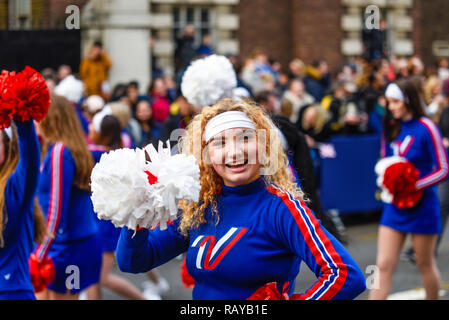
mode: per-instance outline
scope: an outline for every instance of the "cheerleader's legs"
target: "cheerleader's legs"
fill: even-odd
[[[412,240],[413,246],[416,256],[416,263],[421,276],[423,286],[426,292],[426,300],[436,300],[439,298],[440,278],[440,274],[437,265],[434,253],[438,236],[434,235],[412,234]]]
[[[370,289],[369,300],[385,300],[390,293],[392,285],[392,278],[400,257],[400,253],[406,238],[406,234],[397,231],[391,228],[380,225],[378,233],[378,248],[376,264],[377,268],[375,283],[379,286]]]
[[[37,300],[78,300],[79,296],[79,293],[71,294],[68,290],[67,293],[60,293],[47,289],[45,290],[35,294]]]

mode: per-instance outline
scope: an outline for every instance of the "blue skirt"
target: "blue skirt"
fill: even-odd
[[[102,253],[101,242],[97,234],[75,241],[64,243],[53,243],[48,254],[52,259],[55,266],[56,273],[55,278],[47,288],[51,290],[63,294],[69,292],[72,294],[78,293],[90,286],[99,282],[102,263]]]
[[[381,225],[387,226],[402,233],[423,234],[440,234],[442,229],[441,225],[440,208],[439,199],[435,187],[432,187],[425,190],[422,198],[415,207],[408,209],[400,209],[392,204],[385,204],[380,222]]]

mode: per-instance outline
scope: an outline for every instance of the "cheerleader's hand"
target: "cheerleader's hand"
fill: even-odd
[[[130,230],[152,229],[160,225],[160,230],[165,230],[170,222],[178,218],[178,200],[183,200],[197,202],[199,198],[199,194],[201,187],[199,177],[199,168],[193,155],[187,156],[183,154],[172,155],[169,143],[166,149],[160,141],[157,151],[151,144],[143,149],[118,149],[103,155],[92,171],[91,179],[92,201],[94,209],[99,219],[109,220],[117,227],[127,226]],[[152,161],[146,160],[147,154]]]
[[[52,259],[49,257],[44,257],[41,261],[34,253],[30,255],[29,262],[29,267],[31,278],[35,293],[41,292],[46,289],[48,285],[52,282],[55,276],[55,268]]]
[[[375,170],[378,175],[377,183],[382,189],[381,197],[384,202],[393,204],[400,209],[406,209],[414,207],[419,202],[422,197],[422,190],[417,189],[416,185],[420,175],[419,171],[412,163],[405,159],[400,157],[391,157],[380,160],[376,166]]]
[[[288,295],[288,282],[284,284],[282,294],[277,288],[277,282],[272,282],[266,284],[260,288],[255,291],[247,300],[299,300],[299,294],[294,294],[291,296]]]

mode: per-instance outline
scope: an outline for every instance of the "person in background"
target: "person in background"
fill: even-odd
[[[447,223],[449,215],[449,179],[447,179],[438,185],[438,194],[440,202],[441,210],[441,220],[442,230],[438,237],[435,250],[436,256],[438,253],[438,249],[441,243]],[[439,119],[438,125],[442,133],[443,139],[443,143],[446,150],[449,154],[449,92],[445,96],[445,106]]]
[[[153,111],[153,118],[156,124],[161,125],[169,117],[170,109],[170,101],[168,97],[168,93],[166,84],[163,78],[155,78],[151,83],[148,90],[148,94]]]
[[[160,138],[161,128],[154,120],[153,115],[153,111],[150,103],[146,100],[140,100],[137,105],[135,118],[139,124],[140,129],[138,135],[134,137],[134,142],[137,147],[143,147],[151,143],[156,143],[159,138]]]
[[[171,104],[170,111],[170,116],[164,123],[161,130],[160,140],[164,142],[169,140],[173,143],[177,143],[179,135],[177,135],[175,130],[180,129],[185,129],[190,122],[193,118],[200,110],[200,108],[196,107],[188,102],[186,98],[181,94],[179,89],[179,95],[175,102]]]
[[[112,102],[107,104],[111,110],[111,114],[118,119],[121,128],[121,132],[120,137],[121,135],[122,148],[128,148],[133,149],[135,148],[135,144],[132,137],[130,133],[131,130],[137,130],[131,128],[138,128],[139,126],[136,120],[131,117],[131,113],[129,108],[126,104],[118,102]]]
[[[193,25],[190,24],[185,26],[183,35],[176,40],[176,47],[174,55],[175,63],[176,82],[181,83],[182,76],[185,70],[196,57],[197,55],[194,44],[195,28]]]
[[[118,239],[120,232],[120,228],[116,228],[111,221],[105,220],[101,220],[97,218],[96,220],[98,227],[98,234],[101,240],[102,250],[102,261],[101,274],[99,283],[91,286],[86,290],[88,300],[102,300],[102,292],[101,288],[105,287],[118,294],[129,299],[136,300],[146,300],[138,288],[124,278],[111,272],[114,262],[114,255]],[[89,138],[96,144],[88,146],[91,151],[95,162],[98,163],[103,154],[123,147],[121,136],[121,126],[119,121],[115,116],[104,113],[97,113],[89,127]]]
[[[41,72],[42,77],[44,78],[48,87],[50,93],[53,93],[55,88],[58,83],[58,78],[57,73],[54,69],[50,68],[44,68]]]
[[[148,99],[148,95],[143,95],[139,93],[139,83],[136,81],[130,81],[128,85],[126,91],[126,95],[127,99],[132,111],[132,115],[135,115],[136,108],[138,101],[142,100],[143,99]]]
[[[448,58],[440,58],[438,62],[438,76],[440,80],[444,83],[445,81],[449,79],[449,62]]]
[[[211,38],[209,34],[203,34],[201,38],[201,43],[199,47],[197,49],[197,54],[199,58],[203,58],[214,53],[214,51],[211,45]]]
[[[371,289],[369,299],[374,300],[386,299],[391,290],[392,280],[407,234],[411,234],[413,247],[416,255],[416,262],[426,294],[426,299],[434,300],[439,299],[440,275],[434,254],[438,235],[441,231],[441,220],[440,205],[436,185],[446,179],[449,173],[448,156],[440,133],[437,126],[429,119],[424,116],[424,112],[419,93],[413,81],[409,79],[401,79],[387,87],[385,94],[388,103],[385,114],[381,157],[399,156],[405,158],[414,165],[419,172],[419,177],[414,187],[414,192],[422,192],[422,196],[416,204],[409,208],[402,208],[394,203],[385,203],[379,225],[378,244],[378,250],[376,264],[378,271],[375,275],[375,279],[380,285],[376,288]]]
[[[78,119],[74,109],[70,102],[63,97],[51,94],[51,103],[46,116],[41,122],[36,125],[37,133],[42,142],[43,159],[37,192],[40,205],[47,218],[47,229],[54,237],[46,236],[42,244],[38,245],[33,254],[41,261],[48,256],[52,260],[55,271],[55,277],[45,291],[36,294],[37,299],[49,299],[53,300],[66,299],[78,300],[79,292],[98,282],[100,277],[101,263],[101,244],[97,236],[98,229],[90,196],[90,177],[94,162]],[[70,266],[77,266],[80,276],[79,281],[68,283],[66,270]]]
[[[83,113],[85,117],[88,120],[89,124],[92,120],[95,114],[101,111],[105,105],[105,102],[101,96],[96,95],[92,95],[83,101],[82,106]]]
[[[442,112],[444,107],[446,107],[446,98],[443,94],[443,82],[436,76],[430,76],[427,80],[424,86],[424,97],[426,105],[425,111],[426,115],[437,123],[440,116]]]
[[[174,79],[170,76],[165,76],[163,77],[165,85],[167,89],[167,98],[169,99],[170,103],[172,103],[177,99],[179,95],[178,92],[178,88]]]
[[[81,61],[80,68],[80,74],[81,78],[85,84],[87,89],[86,96],[94,95],[98,95],[103,96],[104,94],[102,88],[103,84],[108,80],[108,73],[111,67],[112,67],[112,63],[108,55],[104,49],[102,42],[96,41],[87,54],[85,58]]]
[[[331,84],[331,81],[329,69],[327,62],[324,60],[315,60],[312,65],[306,67],[305,74],[303,79],[305,86],[306,92],[307,92],[314,97],[315,101],[320,102],[330,88]]]
[[[309,94],[305,90],[304,84],[302,80],[298,79],[291,79],[288,90],[284,94],[282,99],[290,101],[292,105],[292,109],[289,118],[290,121],[295,124],[297,122],[300,110],[306,105],[309,105],[315,102],[315,99]]]
[[[290,79],[290,80],[296,78],[301,79],[304,77],[305,73],[305,67],[306,67],[304,63],[301,59],[297,58],[294,58],[289,64],[289,70],[288,75]]]

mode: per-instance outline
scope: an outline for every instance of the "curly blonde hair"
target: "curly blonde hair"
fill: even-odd
[[[187,155],[194,155],[197,160],[200,170],[200,178],[201,188],[198,203],[183,201],[179,201],[179,206],[182,211],[180,227],[180,231],[183,235],[187,236],[189,230],[197,228],[202,224],[206,223],[205,216],[206,208],[210,206],[214,214],[219,218],[219,214],[217,210],[216,196],[219,192],[222,184],[222,179],[215,171],[211,164],[203,156],[207,150],[207,145],[203,138],[204,131],[207,123],[218,114],[229,111],[242,111],[251,119],[257,130],[265,130],[265,132],[270,133],[275,127],[268,115],[256,104],[250,100],[236,101],[228,98],[222,100],[213,106],[204,108],[200,114],[196,115],[190,124],[186,129],[186,135],[179,140],[179,151]],[[278,134],[266,134],[265,152],[266,158],[261,161],[261,168],[272,168],[275,164],[275,171],[271,174],[263,175],[266,185],[274,184],[290,193],[295,197],[300,199],[304,199],[304,195],[302,191],[294,181],[291,172],[288,168],[288,159],[282,147],[280,139]]]

